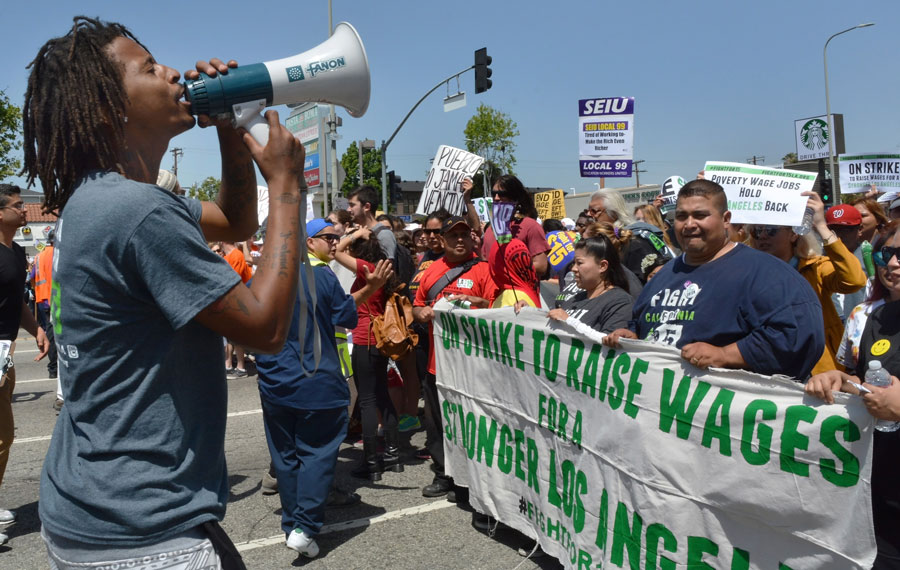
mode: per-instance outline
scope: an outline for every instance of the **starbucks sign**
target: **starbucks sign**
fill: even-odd
[[[796,120],[795,125],[797,156],[799,161],[822,159],[828,158],[829,152],[829,141],[836,132],[842,133],[842,116],[832,114],[832,126],[840,124],[837,129],[831,128],[828,123],[826,116],[822,116]],[[835,157],[840,153],[837,142],[842,136],[833,139]],[[840,147],[843,148],[843,140],[840,140]]]

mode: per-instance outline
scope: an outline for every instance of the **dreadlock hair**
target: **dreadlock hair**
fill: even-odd
[[[125,145],[124,128],[127,97],[123,83],[123,68],[105,52],[110,43],[119,37],[126,37],[141,45],[134,35],[124,26],[78,15],[66,36],[51,39],[42,46],[36,57],[28,66],[30,72],[23,110],[24,142],[24,166],[20,174],[26,174],[29,187],[39,178],[44,192],[43,211],[62,210],[77,184],[88,172],[96,170],[124,172],[119,160],[119,152]]]

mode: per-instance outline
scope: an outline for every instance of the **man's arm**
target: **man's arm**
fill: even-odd
[[[747,363],[744,359],[738,347],[737,343],[732,343],[723,347],[717,347],[708,343],[700,342],[683,345],[681,353],[682,358],[688,361],[696,367],[705,369],[709,367],[747,369]]]
[[[37,323],[27,304],[23,301],[21,313],[21,325],[24,329],[35,337],[37,346],[39,350],[38,356],[34,358],[34,361],[38,361],[46,356],[50,347],[49,342],[44,331]]]
[[[257,272],[250,287],[239,283],[216,301],[198,313],[196,321],[239,344],[269,352],[278,351],[283,345],[290,325],[296,295],[300,263],[299,234],[300,212],[306,205],[301,203],[300,185],[302,180],[305,154],[303,147],[279,122],[277,112],[269,110],[266,115],[270,130],[268,144],[263,148],[246,132],[243,140],[267,181],[270,199],[266,247],[260,259]],[[250,206],[255,217],[255,198]]]
[[[483,231],[479,217],[473,203],[471,201],[471,191],[473,188],[473,182],[471,178],[465,177],[461,184],[466,212],[466,218],[469,225],[479,236],[483,235]]]

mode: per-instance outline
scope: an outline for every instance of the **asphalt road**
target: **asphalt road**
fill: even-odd
[[[386,473],[377,485],[349,476],[350,468],[362,457],[362,451],[347,444],[342,445],[337,473],[338,485],[361,494],[362,502],[354,506],[327,510],[326,525],[318,539],[321,551],[315,560],[304,559],[285,547],[280,524],[280,503],[277,495],[263,496],[259,484],[269,462],[255,377],[229,380],[228,423],[225,446],[231,491],[224,527],[241,552],[248,569],[288,568],[300,566],[316,569],[390,568],[395,569],[548,569],[561,567],[554,558],[524,559],[516,551],[529,540],[515,531],[501,528],[492,539],[471,525],[472,513],[468,506],[452,504],[443,499],[425,499],[420,490],[433,479],[428,463],[413,458],[413,451],[424,444],[424,432],[414,432],[405,450],[408,460],[404,473]],[[24,570],[48,568],[46,553],[39,535],[40,524],[37,513],[40,472],[57,416],[52,408],[57,381],[48,379],[45,362],[31,362],[37,351],[30,337],[20,335],[16,355],[17,383],[13,401],[16,435],[0,494],[0,507],[17,511],[18,521],[1,529],[11,540],[0,548],[0,569]]]

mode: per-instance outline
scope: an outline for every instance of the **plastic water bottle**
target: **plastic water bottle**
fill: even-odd
[[[794,227],[793,230],[797,235],[805,235],[811,231],[812,227],[812,223],[814,215],[814,211],[809,205],[805,209],[801,225]]]
[[[891,381],[889,372],[883,368],[880,360],[869,361],[867,370],[865,374],[865,381],[870,384],[881,387],[885,387],[890,385]],[[883,432],[892,432],[900,428],[900,422],[880,419],[876,421],[876,430]]]
[[[871,243],[866,240],[861,243],[861,250],[864,262],[864,267],[868,277],[873,277],[875,274],[875,269],[873,259],[873,249]]]

